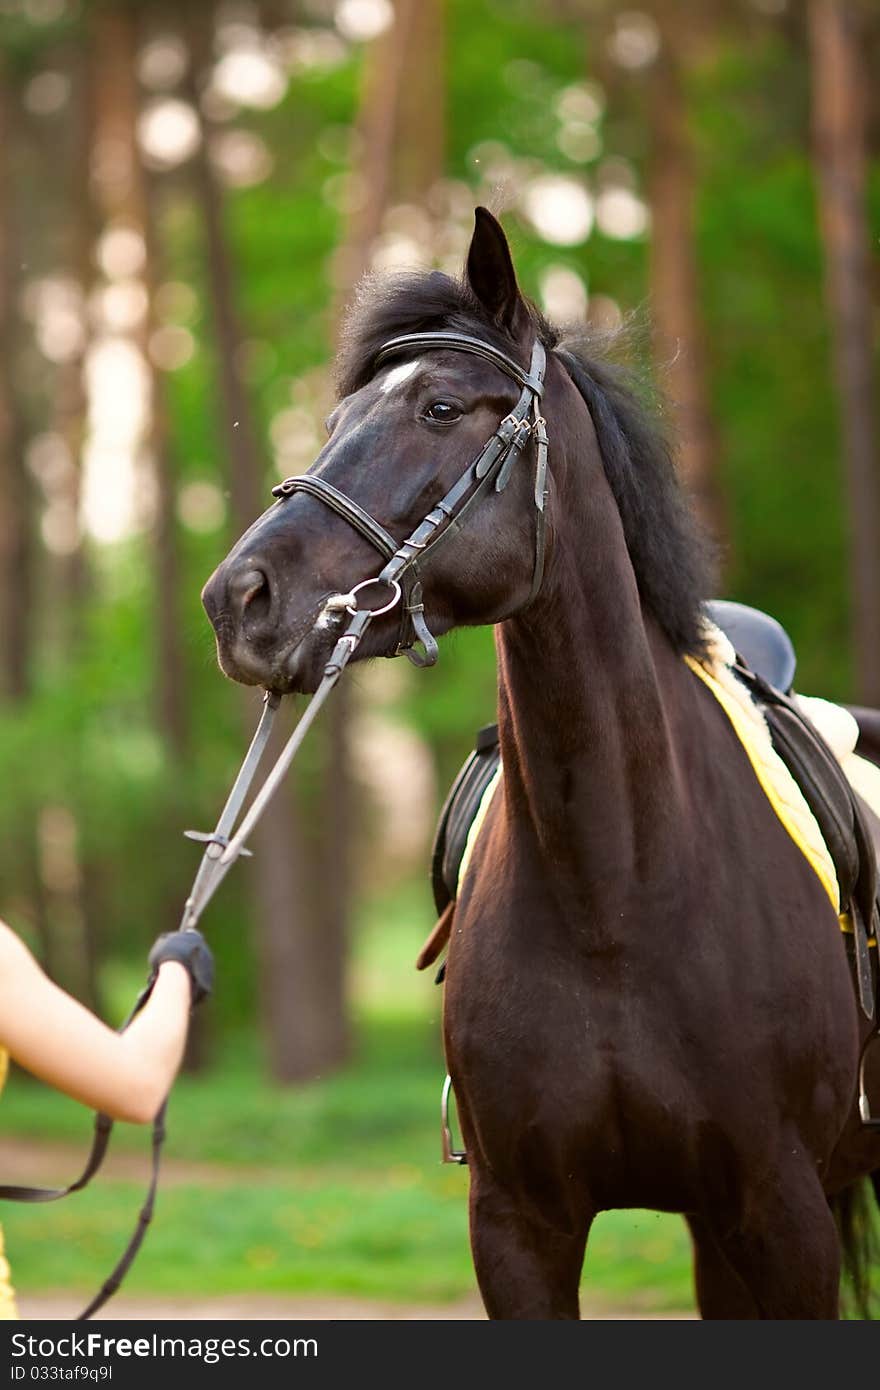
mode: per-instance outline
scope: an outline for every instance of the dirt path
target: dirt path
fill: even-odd
[[[132,1320],[151,1322],[166,1320],[279,1320],[283,1321],[344,1320],[464,1320],[486,1319],[479,1300],[470,1298],[446,1305],[410,1305],[350,1298],[320,1296],[294,1297],[251,1295],[231,1295],[214,1298],[175,1299],[126,1296],[120,1293],[97,1316],[99,1321]],[[74,1319],[82,1309],[89,1295],[76,1296],[66,1293],[31,1295],[19,1299],[20,1316],[27,1320]]]
[[[3,1137],[0,1141],[0,1166],[7,1182],[46,1186],[63,1185],[82,1170],[89,1145],[76,1146],[60,1143],[43,1143],[15,1137]],[[290,1170],[279,1167],[191,1161],[162,1156],[162,1186],[194,1185],[212,1187],[291,1180]],[[141,1154],[110,1150],[101,1168],[102,1179],[111,1181],[142,1183],[149,1175],[149,1154],[147,1147]]]
[[[247,1321],[402,1320],[430,1321],[439,1320],[486,1320],[485,1312],[478,1298],[474,1297],[443,1305],[402,1304],[342,1297],[292,1297],[248,1295],[185,1299],[129,1297],[120,1294],[101,1311],[96,1321],[134,1320],[148,1322],[169,1320],[200,1321],[243,1320]],[[73,1320],[82,1309],[89,1295],[75,1296],[65,1293],[23,1297],[19,1301],[20,1316],[28,1320]],[[582,1307],[582,1319],[589,1320],[688,1320],[695,1316],[688,1312],[650,1313],[598,1305]]]

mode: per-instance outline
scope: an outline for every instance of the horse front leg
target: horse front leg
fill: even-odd
[[[692,1214],[686,1218],[691,1232],[694,1251],[695,1287],[700,1314],[703,1319],[748,1320],[759,1318],[758,1308],[749,1290],[733,1267],[716,1239],[710,1224],[700,1216]]]
[[[580,1316],[578,1292],[586,1242],[593,1215],[584,1218],[583,1227],[574,1234],[562,1232],[543,1220],[535,1209],[516,1204],[487,1172],[475,1166],[470,1173],[470,1228],[472,1252],[479,1288],[490,1319],[549,1320],[578,1320]]]
[[[760,1188],[744,1191],[740,1218],[713,1233],[726,1258],[752,1296],[760,1319],[837,1320],[841,1256],[837,1228],[814,1167],[799,1155],[796,1159],[780,1165],[776,1171],[763,1174]]]

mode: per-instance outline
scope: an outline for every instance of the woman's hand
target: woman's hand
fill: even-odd
[[[151,981],[155,978],[161,963],[168,961],[177,961],[185,967],[189,975],[192,989],[192,1006],[196,1006],[212,991],[214,979],[214,963],[212,954],[206,941],[198,930],[191,928],[161,935],[155,942],[148,959],[151,970]]]

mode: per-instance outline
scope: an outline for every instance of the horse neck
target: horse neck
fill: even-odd
[[[688,675],[658,627],[644,616],[617,511],[609,492],[590,502],[589,515],[582,498],[560,498],[552,557],[539,599],[526,611],[496,629],[499,672],[499,723],[507,809],[514,819],[513,831],[528,836],[552,869],[555,890],[573,893],[581,905],[586,898],[606,899],[615,886],[649,880],[672,853],[679,797],[673,736],[662,692]]]

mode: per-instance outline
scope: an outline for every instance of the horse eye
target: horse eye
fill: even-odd
[[[431,404],[425,411],[426,418],[440,423],[449,423],[460,418],[463,412],[459,406],[447,401],[439,400]]]

